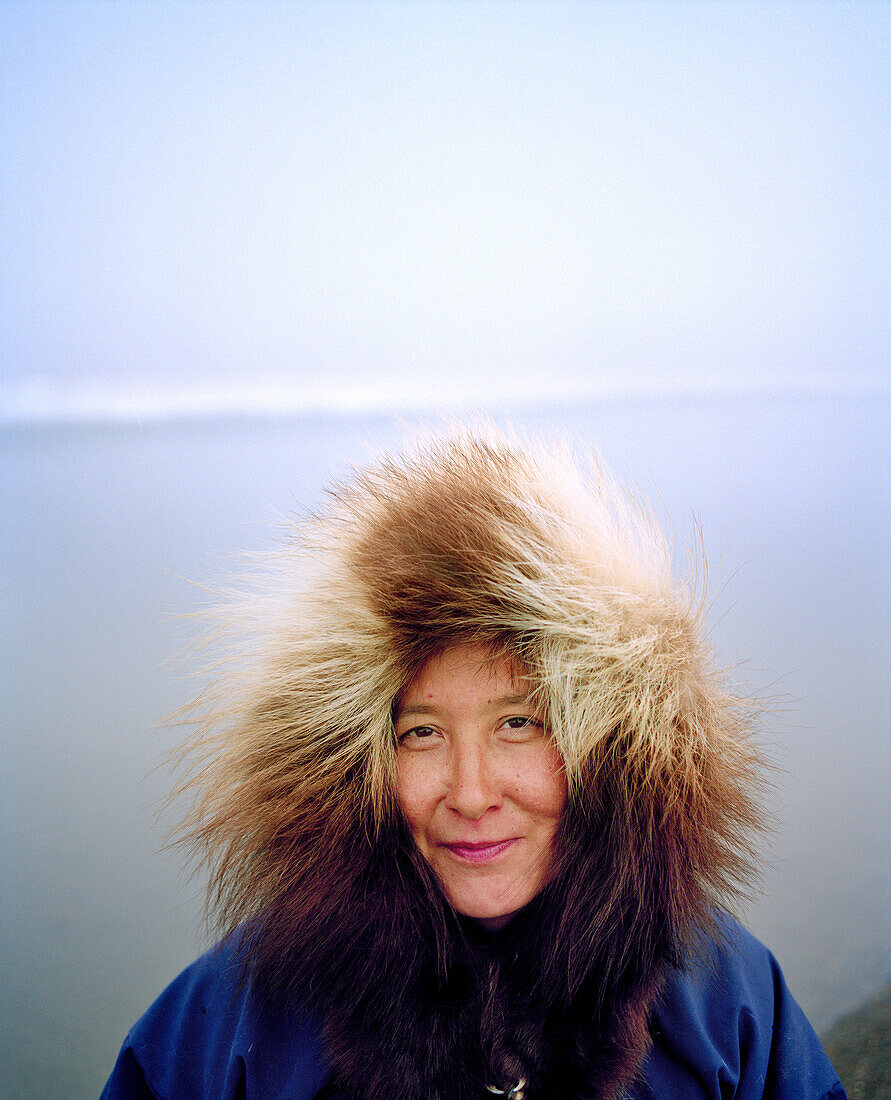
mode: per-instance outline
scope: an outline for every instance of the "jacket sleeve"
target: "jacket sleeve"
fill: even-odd
[[[846,1100],[846,1093],[810,1023],[789,990],[776,959],[767,951],[771,974],[774,997],[774,1016],[766,1078],[768,1083],[763,1095],[783,1100],[804,1097],[822,1100]]]
[[[297,1100],[313,1100],[328,1075],[317,1028],[309,1021],[264,1008],[241,979],[234,953],[224,945],[207,953],[175,979],[129,1032],[100,1100],[268,1100],[284,1096]]]
[[[779,966],[772,954],[748,932],[728,918],[723,924],[724,940],[696,969],[669,978],[652,1022],[653,1046],[643,1068],[643,1079],[635,1095],[641,1099],[678,1095],[693,1100],[846,1100],[846,1093],[807,1018],[791,994]]]
[[[156,1093],[151,1090],[146,1081],[141,1067],[135,1057],[131,1047],[124,1043],[111,1075],[101,1095],[100,1100],[158,1100]]]

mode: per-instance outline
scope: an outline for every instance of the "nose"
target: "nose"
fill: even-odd
[[[498,807],[501,802],[501,790],[490,752],[486,747],[478,744],[453,745],[450,763],[449,787],[445,801],[446,806],[470,820],[479,820],[489,809]]]

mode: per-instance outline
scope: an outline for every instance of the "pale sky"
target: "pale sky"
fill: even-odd
[[[266,407],[396,408],[679,389],[799,388],[832,391],[886,389],[889,375],[891,4],[880,2],[532,3],[346,2],[4,0],[0,72],[3,286],[0,310],[0,417],[7,420]]]

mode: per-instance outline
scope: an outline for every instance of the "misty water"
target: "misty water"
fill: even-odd
[[[209,603],[207,590],[241,567],[241,553],[275,546],[282,518],[314,503],[330,477],[402,441],[406,429],[389,418],[307,416],[302,418],[3,429],[2,434],[2,539],[0,553],[0,631],[2,635],[2,901],[0,912],[3,988],[0,1047],[4,1097],[96,1097],[128,1027],[167,982],[202,949],[200,881],[188,879],[180,852],[164,850],[166,818],[155,819],[172,779],[164,757],[184,734],[164,720],[201,688],[201,674],[185,650],[200,628],[188,616]],[[747,924],[776,951],[794,991],[818,1029],[861,1001],[891,974],[889,769],[888,398],[759,397],[646,400],[517,411],[508,419],[523,432],[565,432],[585,446],[594,444],[621,477],[637,486],[672,517],[680,562],[697,524],[710,565],[712,641],[745,689],[770,703],[760,736],[777,767],[772,805],[776,825],[760,895],[746,911]]]

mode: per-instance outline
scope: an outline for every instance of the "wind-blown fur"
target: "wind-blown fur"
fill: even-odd
[[[752,796],[760,775],[758,757],[744,735],[745,709],[723,687],[702,637],[697,600],[672,580],[668,549],[655,521],[596,464],[585,481],[567,461],[499,437],[458,433],[421,444],[405,458],[384,460],[332,491],[328,510],[299,527],[274,572],[282,606],[245,678],[240,702],[218,706],[198,741],[202,765],[190,782],[198,795],[184,834],[210,864],[211,903],[225,931],[240,935],[247,969],[263,996],[320,1015],[337,1085],[367,1100],[479,1100],[486,1083],[505,1088],[526,1077],[526,1097],[615,1098],[632,1077],[648,1045],[648,1016],[666,968],[690,961],[698,937],[715,933],[714,914],[746,886],[752,870],[749,837],[761,822]],[[538,897],[501,932],[493,935],[453,912],[412,840],[394,797],[393,701],[427,659],[458,641],[478,641],[511,658],[532,681],[565,765],[570,793],[559,831],[553,878]]]

